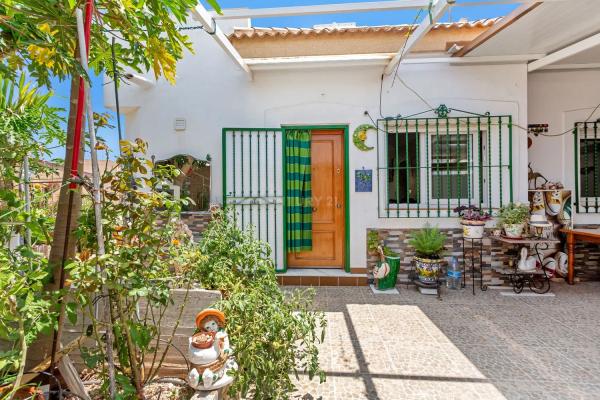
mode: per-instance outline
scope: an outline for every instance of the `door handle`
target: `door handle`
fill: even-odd
[[[312,207],[312,211],[315,212],[317,211],[317,207]]]
[[[342,204],[341,203],[337,203],[336,206],[336,208],[339,208],[337,209],[342,208]]]

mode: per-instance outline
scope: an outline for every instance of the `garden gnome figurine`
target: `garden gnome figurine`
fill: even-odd
[[[209,308],[202,311],[196,316],[197,332],[189,340],[188,358],[192,367],[188,374],[188,384],[198,392],[192,399],[222,399],[221,395],[234,380],[227,372],[237,369],[237,365],[231,357],[232,350],[229,344],[228,336],[225,330],[225,316],[221,311]]]

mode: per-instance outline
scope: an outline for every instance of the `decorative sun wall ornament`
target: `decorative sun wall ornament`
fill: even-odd
[[[353,143],[359,150],[364,151],[369,151],[375,148],[374,147],[365,145],[365,141],[367,138],[367,131],[372,130],[377,130],[377,128],[370,124],[362,124],[357,127],[354,131],[353,136]]]

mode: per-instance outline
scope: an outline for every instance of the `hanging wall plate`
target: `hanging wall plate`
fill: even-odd
[[[374,147],[365,145],[365,141],[367,137],[367,131],[372,130],[378,130],[375,126],[368,124],[362,124],[357,127],[354,131],[353,136],[353,140],[354,144],[359,150],[364,151],[368,151],[374,149]]]

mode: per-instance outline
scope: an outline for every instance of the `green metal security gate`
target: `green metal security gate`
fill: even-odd
[[[276,128],[224,128],[222,132],[222,139],[223,203],[226,208],[232,208],[235,213],[238,225],[242,228],[252,226],[258,238],[270,244],[272,251],[273,260],[278,270],[284,270],[284,192],[282,176],[283,166],[283,140],[282,129]]]
[[[449,118],[441,113],[439,118],[388,118],[378,120],[377,139],[377,151],[378,213],[380,218],[435,218],[456,216],[452,209],[464,205],[473,205],[490,212],[513,200],[512,141],[512,116],[470,115]]]
[[[592,122],[576,122],[573,133],[574,135],[575,191],[575,204],[577,213],[600,213],[600,121],[594,121]]]

